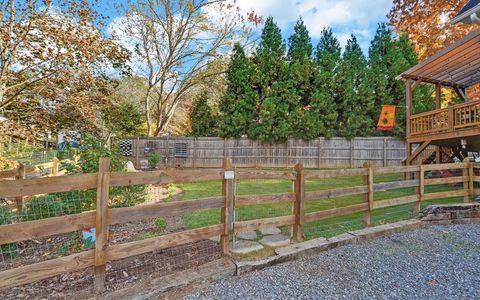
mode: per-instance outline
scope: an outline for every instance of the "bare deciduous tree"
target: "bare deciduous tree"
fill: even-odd
[[[225,71],[217,68],[206,68],[216,59],[226,55],[233,42],[248,36],[248,31],[245,25],[247,21],[256,21],[253,14],[247,15],[245,21],[234,8],[234,1],[214,0],[138,0],[128,8],[125,15],[119,22],[118,27],[124,32],[117,32],[130,46],[136,58],[136,70],[148,79],[148,88],[144,100],[144,108],[148,125],[148,134],[156,136],[164,133],[174,114],[175,110],[187,97],[189,91],[196,86]]]

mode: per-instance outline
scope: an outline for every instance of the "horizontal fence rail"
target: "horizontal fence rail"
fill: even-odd
[[[465,202],[471,201],[471,197],[479,194],[480,164],[471,162],[433,165],[375,167],[367,163],[361,168],[326,170],[305,170],[302,164],[296,164],[294,168],[286,170],[263,170],[236,169],[230,160],[225,160],[221,169],[192,170],[173,170],[123,173],[108,171],[108,160],[101,159],[99,173],[41,178],[0,181],[0,196],[12,198],[69,191],[91,189],[96,190],[96,209],[80,213],[17,223],[0,225],[0,246],[68,233],[95,227],[97,239],[94,249],[0,271],[0,289],[22,285],[65,273],[95,267],[95,288],[100,292],[104,287],[106,263],[219,236],[223,254],[229,253],[234,234],[273,227],[292,226],[292,238],[297,241],[303,240],[304,224],[363,212],[366,225],[371,223],[371,215],[374,210],[411,203],[417,212],[422,201],[454,197],[464,197]],[[108,207],[109,193],[113,188],[140,185],[196,182],[217,180],[222,182],[222,196],[189,200],[153,203],[121,208]],[[214,209],[221,210],[220,219],[213,224],[191,229],[187,229],[141,240],[107,245],[108,226],[167,216],[176,216]],[[258,179],[292,181],[292,192],[258,195],[235,195],[235,181],[242,180],[250,181]],[[264,217],[248,220],[235,220],[235,209],[272,205],[291,205],[292,209],[286,215]],[[353,177],[360,177],[363,183],[357,186],[307,191],[310,184],[332,178]],[[306,208],[306,203],[321,203],[334,199],[358,195],[362,202],[310,212]],[[384,199],[375,199],[376,194],[403,188],[413,188],[416,194]],[[460,188],[426,193],[425,188],[437,185],[460,185]],[[400,173],[404,179],[384,182],[375,182],[386,174]],[[454,175],[443,178],[429,178],[435,171],[448,171]]]

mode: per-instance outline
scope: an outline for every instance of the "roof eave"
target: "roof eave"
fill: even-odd
[[[480,5],[476,5],[478,6],[475,6],[463,13],[453,18],[450,22],[453,24],[455,24],[464,20],[464,19],[468,19],[469,20],[472,14],[480,11]]]

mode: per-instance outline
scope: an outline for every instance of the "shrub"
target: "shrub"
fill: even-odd
[[[64,214],[64,203],[61,201],[56,201],[55,195],[51,195],[41,196],[32,199],[26,202],[25,207],[23,214],[23,219],[26,221],[30,221],[47,218],[60,216]]]
[[[1,205],[0,208],[0,225],[10,224],[12,221],[12,213],[10,207],[9,207],[5,205]]]
[[[116,187],[110,189],[110,207],[128,207],[145,202],[148,198],[147,187],[146,185],[133,185],[135,186]]]
[[[9,207],[5,205],[1,205],[0,208],[0,225],[3,225],[12,223],[12,213],[10,207]],[[0,245],[0,258],[1,256],[10,257],[14,257],[18,254],[16,245],[17,244],[14,243],[10,244]]]
[[[161,159],[161,155],[157,152],[152,152],[148,158],[148,161],[150,168],[156,169],[157,168],[159,164]]]
[[[167,225],[167,221],[165,219],[161,218],[156,218],[154,222],[155,225],[159,231],[163,231],[165,230]]]

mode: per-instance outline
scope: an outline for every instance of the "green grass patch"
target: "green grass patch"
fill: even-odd
[[[304,225],[303,231],[307,239],[321,236],[330,237],[363,227],[363,212],[350,215],[313,222]],[[292,192],[292,180],[242,180],[236,183],[237,195],[255,195],[285,193]],[[276,204],[254,205],[239,207],[235,209],[235,221],[242,221],[282,216],[292,214],[292,205],[287,203]],[[221,181],[209,181],[179,184],[178,186],[183,192],[183,200],[188,200],[218,196],[221,196]],[[413,217],[413,204],[408,204],[374,210],[371,215],[371,221],[373,225],[395,222]],[[357,186],[363,185],[363,176],[352,176],[317,180],[307,180],[305,186],[306,192]],[[348,206],[364,202],[364,195],[354,195],[321,200],[309,201],[305,202],[305,212],[308,213]],[[220,209],[210,209],[184,215],[184,223],[189,228],[197,228],[220,223]],[[378,201],[412,195],[416,194],[416,188],[400,188],[374,193],[374,201]],[[425,186],[425,193],[449,191],[463,187],[444,184],[445,185]],[[458,203],[464,201],[462,196],[448,199],[434,200],[422,202],[422,208],[432,204]],[[375,183],[398,181],[402,179],[400,174],[386,174],[375,177]]]

